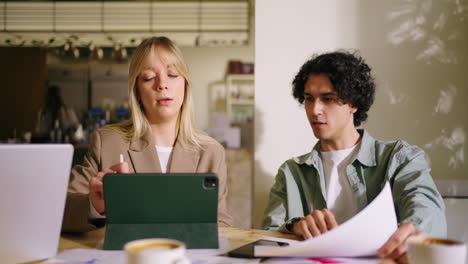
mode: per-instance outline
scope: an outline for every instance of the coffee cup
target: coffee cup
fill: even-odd
[[[184,243],[173,239],[156,238],[152,239],[144,239],[127,242],[124,246],[127,258],[127,264],[189,264],[190,262],[186,255],[186,247]]]
[[[467,251],[466,244],[463,242],[450,239],[445,239],[421,236],[414,236],[407,239],[407,253],[409,264],[444,264],[448,263],[453,264],[465,264]]]

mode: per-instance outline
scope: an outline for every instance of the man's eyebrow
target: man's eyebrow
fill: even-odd
[[[335,92],[326,92],[324,93],[320,93],[321,96],[337,96],[337,93]],[[305,92],[304,91],[304,96],[312,96],[312,94]]]

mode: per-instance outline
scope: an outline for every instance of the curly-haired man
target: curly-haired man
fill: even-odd
[[[378,251],[379,256],[405,260],[406,249],[405,242],[408,237],[422,231],[433,236],[446,236],[445,205],[430,175],[430,169],[426,161],[422,150],[403,141],[381,141],[374,138],[365,131],[357,128],[367,117],[367,113],[374,101],[375,85],[370,68],[361,57],[347,52],[332,52],[313,57],[304,64],[293,80],[293,96],[303,105],[314,134],[319,140],[310,153],[289,159],[280,167],[274,184],[271,190],[269,203],[265,212],[264,228],[292,233],[307,239],[317,236],[334,228],[356,214],[375,198],[388,180],[391,185],[399,227],[386,243]]]

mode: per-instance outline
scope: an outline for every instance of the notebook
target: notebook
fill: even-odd
[[[56,255],[58,246],[68,183],[73,153],[73,146],[68,144],[0,144],[0,210],[1,214],[0,221],[0,254],[2,263],[18,263],[48,258]]]
[[[110,250],[121,250],[126,242],[133,240],[147,238],[170,238],[179,240],[184,242],[188,248],[218,248],[217,206],[218,202],[218,177],[214,174],[181,173],[183,174],[108,174],[103,177],[107,226],[103,248]]]

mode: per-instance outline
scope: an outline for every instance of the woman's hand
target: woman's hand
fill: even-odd
[[[104,168],[102,171],[98,172],[96,176],[91,178],[89,182],[90,197],[91,203],[97,212],[101,214],[105,212],[104,197],[103,186],[103,182],[102,180],[104,176],[109,173],[129,173],[129,166],[127,162],[123,162],[114,165],[109,168]]]

